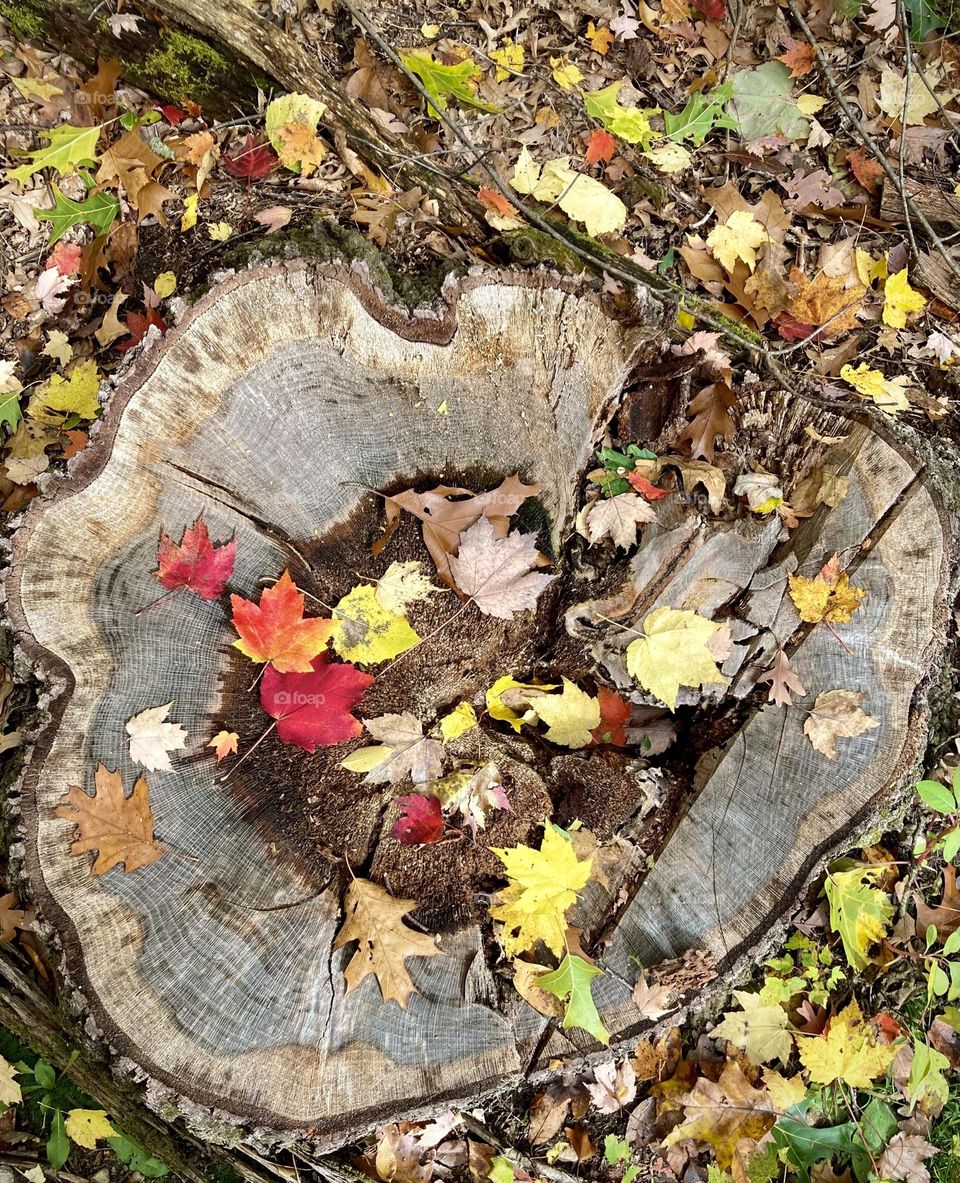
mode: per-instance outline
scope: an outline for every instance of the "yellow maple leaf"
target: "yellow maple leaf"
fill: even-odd
[[[563,689],[561,695],[547,694],[537,697],[531,706],[542,722],[549,726],[545,737],[552,742],[575,749],[587,746],[592,740],[591,731],[600,725],[600,709],[598,699],[588,694],[564,677],[562,681]]]
[[[312,127],[303,122],[294,122],[281,126],[271,139],[282,165],[307,177],[326,157],[326,148]]]
[[[850,583],[847,572],[840,573],[834,578],[825,578],[822,572],[813,578],[796,575],[789,575],[789,593],[802,621],[809,623],[819,623],[823,621],[834,623],[848,623],[867,591]]]
[[[717,225],[709,234],[706,241],[714,256],[729,273],[733,271],[738,259],[746,263],[752,273],[756,264],[756,249],[769,240],[768,232],[753,216],[749,210],[733,210],[725,223]]]
[[[497,64],[495,79],[498,83],[513,75],[522,74],[525,62],[525,48],[509,38],[505,38],[500,49],[491,50],[489,56]]]
[[[643,623],[644,635],[631,642],[626,651],[627,671],[646,689],[673,710],[680,686],[697,687],[710,683],[726,684],[727,680],[722,674],[708,646],[709,640],[721,626],[691,611],[660,607],[648,614]]]
[[[566,947],[566,912],[576,902],[577,894],[588,882],[592,859],[579,860],[569,839],[547,822],[540,851],[524,845],[492,849],[504,864],[510,884],[498,894],[501,902],[490,909],[490,915],[505,925],[500,939],[506,956],[511,957],[530,950],[541,940],[558,957]]]
[[[228,240],[233,232],[233,228],[229,223],[221,222],[207,224],[207,232],[210,240],[223,242]]]
[[[215,750],[217,762],[218,764],[229,755],[237,753],[239,737],[237,733],[220,730],[206,746]]]
[[[563,91],[568,91],[582,81],[584,76],[578,66],[569,62],[566,55],[549,58],[553,78]]]
[[[596,27],[591,19],[588,24],[585,37],[593,50],[602,56],[606,55],[615,40],[615,34],[606,26]]]
[[[66,1113],[64,1125],[67,1135],[75,1144],[86,1149],[94,1149],[98,1139],[118,1136],[117,1132],[111,1124],[105,1111],[99,1110],[73,1109]]]
[[[14,1065],[10,1064],[4,1057],[0,1055],[0,1104],[8,1105],[17,1104],[22,1101],[22,1094],[21,1087],[15,1078],[16,1072]]]
[[[89,358],[74,362],[67,377],[55,374],[31,397],[27,410],[28,415],[42,423],[59,424],[69,415],[75,414],[81,418],[90,420],[96,418],[100,410],[98,398],[100,376],[93,358]]]
[[[847,382],[862,395],[873,400],[879,408],[893,417],[902,410],[909,409],[910,404],[905,391],[910,382],[906,377],[900,376],[888,379],[881,371],[870,368],[865,361],[855,368],[848,363],[842,366],[840,372],[841,379]]]
[[[527,714],[520,714],[503,701],[503,695],[510,690],[527,690],[539,693],[556,689],[556,684],[536,685],[519,682],[510,675],[504,675],[497,679],[486,692],[485,699],[488,712],[493,719],[509,723],[518,734],[523,723],[527,718]]]
[[[421,639],[404,616],[390,611],[382,606],[377,599],[375,585],[357,585],[339,601],[332,614],[335,626],[332,636],[333,647],[346,661],[376,664],[392,659],[417,644]]]
[[[517,161],[511,181],[512,187],[519,193],[530,196],[546,204],[555,204],[571,218],[583,222],[589,234],[595,236],[620,230],[628,217],[626,206],[619,198],[598,181],[588,175],[576,172],[569,165],[569,157],[559,157],[545,163],[541,169],[524,146]]]
[[[904,328],[907,322],[907,314],[921,311],[926,305],[926,299],[909,285],[907,268],[890,275],[886,281],[884,289],[883,323],[894,328]]]
[[[462,700],[457,706],[440,720],[440,729],[442,738],[445,743],[452,741],[478,725],[477,715],[472,705]]]
[[[657,147],[651,148],[641,154],[661,171],[671,175],[683,171],[690,166],[692,159],[690,152],[680,144],[666,143]]]
[[[852,1088],[869,1088],[876,1080],[885,1075],[897,1051],[893,1045],[873,1044],[869,1026],[865,1023],[858,1004],[854,1001],[832,1019],[826,1032],[820,1036],[802,1041],[800,1047],[800,1060],[808,1072],[811,1083],[827,1084],[842,1081]]]

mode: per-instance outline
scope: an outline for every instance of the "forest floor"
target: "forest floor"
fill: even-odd
[[[372,170],[326,128],[309,101],[270,94],[221,120],[207,119],[185,73],[150,95],[127,84],[111,52],[111,36],[137,36],[137,14],[112,4],[96,69],[30,40],[28,27],[0,29],[0,248],[4,275],[0,303],[0,510],[10,521],[87,442],[102,386],[147,335],[163,334],[213,276],[250,258],[280,255],[321,216],[358,232],[396,273],[429,277],[442,267],[530,262],[579,272],[582,261],[547,234],[527,235],[518,208],[524,201],[603,242],[612,252],[595,277],[612,300],[628,303],[630,280],[618,258],[657,274],[678,302],[676,352],[691,359],[690,455],[718,465],[744,377],[762,366],[785,372],[829,405],[866,408],[931,440],[960,438],[960,230],[960,17],[955,0],[809,0],[792,3],[596,0],[552,7],[484,0],[426,6],[394,0],[376,6],[374,38],[332,0],[270,0],[263,11],[313,49],[351,95],[420,154],[471,174],[486,218],[483,226],[450,225],[430,194]],[[776,1179],[960,1183],[960,903],[955,870],[960,837],[960,700],[956,670],[949,661],[936,691],[924,780],[905,814],[831,866],[798,905],[789,937],[716,1021],[688,1021],[605,1066],[477,1115],[445,1113],[429,1124],[390,1126],[337,1161],[386,1183],[576,1177],[755,1183]],[[0,1178],[136,1179],[163,1175],[165,1167],[121,1135],[124,1114],[103,1111],[11,1036],[0,1032]],[[0,945],[54,998],[57,972],[3,861],[0,868]],[[7,674],[0,691],[1,743],[13,776],[36,698]],[[791,503],[761,480],[749,505],[795,523],[831,494],[821,482]],[[652,976],[643,1003],[651,1017],[669,1016],[674,994]],[[273,1165],[280,1178],[311,1170],[307,1160],[288,1152]],[[610,480],[635,462],[607,457]]]

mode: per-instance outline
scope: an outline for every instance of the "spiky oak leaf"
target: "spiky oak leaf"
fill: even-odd
[[[442,738],[445,743],[452,741],[468,731],[478,726],[478,721],[475,709],[471,704],[462,700],[457,706],[441,719],[439,724]]]
[[[345,919],[334,941],[333,949],[339,949],[356,940],[359,945],[344,969],[348,992],[353,990],[370,974],[375,975],[385,1002],[394,1000],[406,1010],[410,995],[415,989],[405,964],[407,957],[426,957],[441,954],[432,936],[416,932],[403,924],[402,917],[418,906],[415,900],[394,898],[382,887],[365,879],[354,879],[347,891],[344,902]]]
[[[277,721],[276,731],[280,739],[312,752],[319,746],[328,746],[353,738],[362,732],[362,724],[350,713],[375,679],[350,664],[330,661],[325,651],[314,657],[310,671],[305,673],[280,673],[272,663],[267,665],[260,683],[260,701],[264,710]]]
[[[577,1027],[584,1030],[599,1042],[605,1045],[609,1043],[609,1034],[603,1025],[591,992],[591,980],[602,973],[601,969],[587,963],[583,958],[567,953],[556,970],[538,977],[533,984],[537,989],[545,991],[565,1002],[562,1024],[563,1029]]]
[[[678,1007],[673,988],[667,985],[647,981],[646,975],[641,974],[634,986],[631,996],[631,1000],[638,1009],[642,1017],[653,1019],[660,1018]]]
[[[234,567],[237,543],[233,539],[221,544],[212,544],[201,512],[192,526],[185,529],[178,545],[165,533],[161,531],[157,554],[158,568],[153,573],[160,583],[169,590],[186,587],[205,600],[213,600],[221,595]]]
[[[564,677],[562,681],[563,687],[561,695],[545,694],[538,697],[531,707],[547,727],[546,738],[552,742],[573,749],[583,748],[591,743],[593,729],[599,726],[601,718],[599,700],[591,696]]]
[[[907,314],[922,311],[926,304],[925,298],[909,285],[907,268],[905,268],[889,276],[884,287],[883,323],[893,328],[904,328],[907,322]]]
[[[21,1088],[15,1079],[16,1069],[4,1057],[0,1055],[0,1103],[7,1105],[19,1104],[23,1101]]]
[[[744,261],[752,273],[756,265],[756,250],[769,240],[768,232],[753,216],[748,210],[739,209],[732,212],[725,223],[717,225],[709,234],[706,241],[714,256],[718,260],[728,273],[732,273],[738,260]]]
[[[487,518],[481,518],[462,535],[458,556],[450,558],[450,567],[457,587],[472,600],[482,613],[510,621],[519,612],[535,608],[538,597],[554,577],[531,572],[538,560],[535,535],[513,531],[505,537],[498,537],[494,526]]]
[[[263,591],[258,605],[237,595],[231,595],[232,622],[240,637],[233,645],[254,662],[270,662],[278,673],[306,673],[311,671],[313,659],[322,651],[336,624],[331,619],[303,619],[304,599],[286,569],[276,583]]]
[[[370,665],[388,661],[418,644],[421,639],[404,616],[383,607],[377,598],[377,590],[370,584],[362,584],[355,587],[340,600],[332,612],[335,627],[332,636],[333,647],[344,660]]]
[[[541,939],[556,956],[560,956],[566,945],[566,912],[576,902],[577,894],[586,884],[590,876],[592,860],[579,860],[569,839],[547,823],[540,851],[524,845],[508,848],[492,848],[505,867],[509,885],[499,893],[501,902],[490,909],[490,915],[504,924],[500,940],[508,958],[530,950]]]
[[[55,816],[76,823],[78,835],[70,847],[70,854],[77,855],[96,850],[97,854],[90,871],[95,876],[103,875],[113,867],[123,864],[125,872],[129,873],[156,862],[167,849],[153,836],[154,820],[149,801],[149,788],[144,777],[140,776],[135,783],[130,797],[125,797],[120,774],[99,764],[95,776],[95,793],[92,797],[77,787],[71,787],[64,795],[54,812]]]
[[[161,770],[172,771],[168,752],[183,749],[186,745],[187,733],[181,725],[164,721],[173,703],[172,702],[142,711],[128,720],[125,728],[129,737],[130,755],[133,761],[151,771]]]
[[[609,498],[601,498],[592,504],[585,518],[588,541],[593,545],[608,536],[617,548],[630,549],[637,544],[637,525],[647,524],[656,520],[656,514],[652,506],[635,492],[628,492]],[[663,491],[656,490],[664,495]]]
[[[718,381],[704,388],[690,401],[687,414],[694,414],[694,419],[678,436],[678,444],[688,443],[694,457],[704,457],[711,472],[699,470],[688,487],[692,488],[700,479],[708,489],[708,493],[712,493],[711,484],[716,485],[712,463],[714,458],[716,438],[721,437],[729,443],[734,438],[735,426],[729,412],[736,404],[736,395],[724,381]],[[692,465],[688,461],[686,465],[677,464],[685,478]],[[711,509],[715,503],[711,495]],[[671,456],[669,463],[676,463]],[[664,457],[663,464],[669,462]]]
[[[687,1139],[705,1142],[714,1148],[719,1166],[728,1171],[744,1140],[757,1143],[776,1122],[778,1114],[766,1089],[757,1089],[751,1085],[739,1063],[730,1060],[715,1083],[706,1077],[699,1078],[692,1090],[676,1099],[676,1105],[684,1110],[684,1121],[667,1136],[662,1145],[668,1147]]]
[[[408,776],[417,784],[433,781],[440,777],[446,753],[442,743],[424,735],[422,723],[409,712],[387,714],[365,721],[365,727],[380,744],[359,749],[343,760],[342,766],[354,771],[366,771],[365,784],[398,784]]]
[[[626,651],[627,670],[644,688],[674,711],[680,686],[697,687],[707,684],[726,684],[728,680],[722,675],[709,648],[710,639],[718,632],[721,626],[691,611],[660,607],[648,614],[643,623],[644,635],[631,642]]]
[[[391,829],[391,836],[403,844],[408,845],[431,844],[440,841],[443,837],[445,825],[440,800],[435,796],[426,796],[418,794],[413,794],[398,797],[396,803],[402,814]]]
[[[789,594],[802,620],[808,623],[827,621],[834,623],[848,623],[862,600],[867,594],[867,590],[851,584],[847,573],[843,572],[832,578],[824,578],[822,572],[812,579],[804,576],[790,575],[788,583]]]
[[[117,1136],[117,1132],[111,1124],[104,1110],[72,1109],[65,1116],[65,1127],[68,1137],[77,1145],[87,1149],[94,1149],[98,1140]]]
[[[745,1051],[752,1064],[761,1065],[777,1060],[786,1065],[793,1048],[794,1040],[789,1017],[780,1005],[764,1005],[759,995],[745,991],[734,991],[734,997],[743,1009],[739,1012],[727,1012],[711,1033],[712,1037],[727,1040]]]
[[[613,1059],[594,1068],[594,1083],[587,1083],[586,1087],[596,1108],[603,1113],[615,1113],[633,1101],[636,1096],[636,1073],[630,1060],[628,1056],[619,1064]]]
[[[217,764],[229,755],[237,753],[239,737],[236,732],[229,732],[221,729],[206,746],[215,749]]]
[[[760,676],[757,680],[758,684],[769,683],[768,700],[778,706],[792,706],[794,693],[801,697],[806,695],[806,690],[790,663],[785,651],[781,649],[778,652],[771,669]]]
[[[886,934],[894,909],[888,895],[875,886],[885,872],[883,865],[867,864],[856,864],[852,867],[828,872],[825,889],[830,909],[830,923],[832,930],[840,935],[846,957],[850,965],[857,970],[864,970],[869,963],[868,950]]]
[[[403,616],[407,609],[414,603],[424,601],[440,590],[422,573],[422,563],[415,561],[392,562],[377,582],[375,594],[378,604],[388,611]]]
[[[840,1081],[852,1088],[870,1088],[873,1083],[887,1073],[896,1053],[896,1048],[890,1044],[874,1044],[869,1026],[865,1021],[857,1002],[853,1001],[830,1021],[825,1033],[817,1037],[802,1040],[799,1048],[800,1060],[808,1072],[811,1083],[827,1085]]]
[[[868,697],[865,692],[838,689],[824,692],[818,695],[804,725],[804,731],[814,748],[832,760],[837,758],[837,739],[855,737],[880,726],[879,722],[861,709],[860,704]]]

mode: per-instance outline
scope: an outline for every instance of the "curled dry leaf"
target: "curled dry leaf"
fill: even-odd
[[[836,746],[838,738],[853,738],[878,727],[880,722],[862,710],[859,704],[866,700],[867,693],[841,689],[825,691],[818,695],[804,726],[804,731],[814,748],[832,760],[836,758],[837,750]]]
[[[594,1082],[586,1084],[594,1105],[600,1112],[610,1114],[615,1113],[633,1101],[636,1096],[636,1074],[629,1057],[618,1064],[614,1059],[597,1066],[594,1070]]]

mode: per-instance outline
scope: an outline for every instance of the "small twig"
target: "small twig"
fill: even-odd
[[[910,89],[912,69],[912,48],[910,42],[908,25],[903,0],[896,0],[896,14],[905,50],[904,98],[901,113],[901,122],[898,157],[899,189],[902,196],[906,191],[905,168],[907,119],[910,96]],[[911,261],[915,262],[918,256],[917,245],[910,211],[904,206],[905,222],[910,243]]]
[[[790,12],[812,47],[828,88],[860,138],[862,146],[870,151],[901,198],[905,211],[909,210],[922,228],[926,237],[939,253],[955,278],[960,282],[960,265],[948,251],[926,217],[913,200],[905,191],[884,153],[851,106],[838,87],[835,76],[820,44],[803,15],[796,0],[787,0]],[[901,136],[906,131],[901,127]]]

